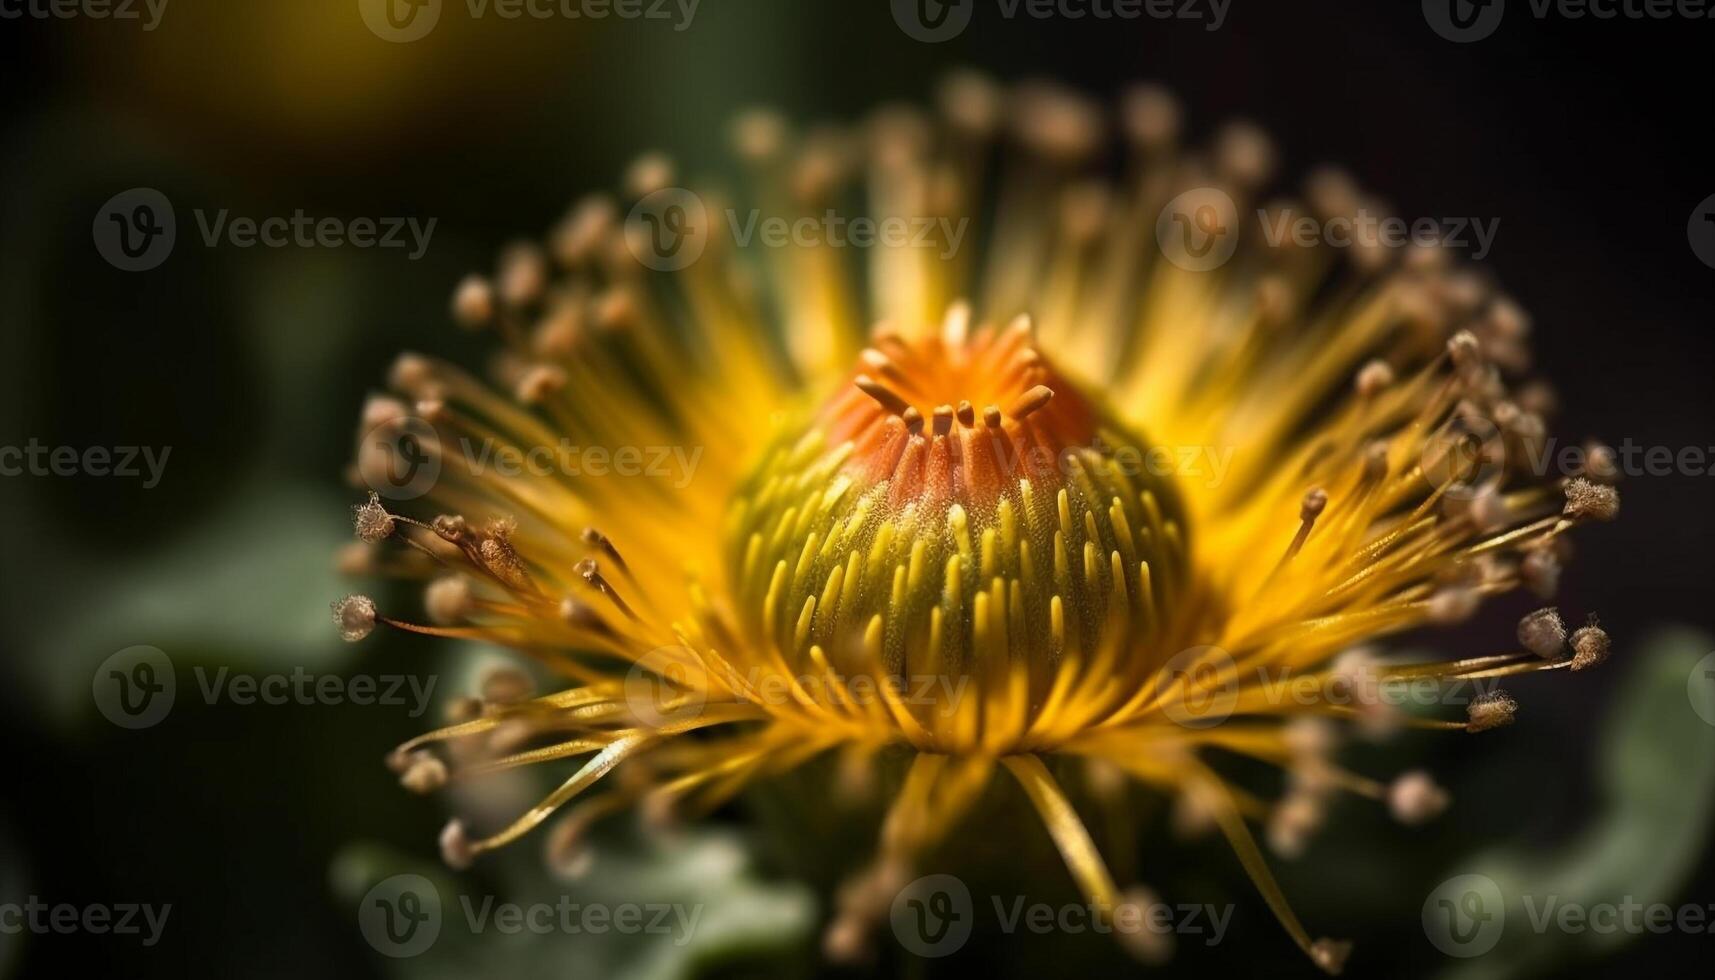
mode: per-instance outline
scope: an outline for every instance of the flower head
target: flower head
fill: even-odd
[[[1248,825],[1261,821],[1275,850],[1291,854],[1318,827],[1330,794],[1346,790],[1381,801],[1409,823],[1429,819],[1449,801],[1423,772],[1386,785],[1338,766],[1336,721],[1379,735],[1406,726],[1479,731],[1512,722],[1518,703],[1491,685],[1515,673],[1594,666],[1607,655],[1606,634],[1566,631],[1553,609],[1526,617],[1517,651],[1402,664],[1362,646],[1412,627],[1463,620],[1485,599],[1523,585],[1551,593],[1570,527],[1615,516],[1619,497],[1593,472],[1556,488],[1522,466],[1544,434],[1542,389],[1508,384],[1527,361],[1525,315],[1433,242],[1399,248],[1359,235],[1344,249],[1272,237],[1243,223],[1343,218],[1375,206],[1342,174],[1314,175],[1303,201],[1262,199],[1274,154],[1255,128],[1232,126],[1205,152],[1180,152],[1174,101],[1153,87],[1129,93],[1119,113],[1123,163],[1102,177],[1103,113],[1067,92],[960,75],[945,88],[938,118],[895,108],[859,127],[795,133],[770,113],[744,116],[734,134],[761,217],[815,230],[774,244],[736,241],[743,218],[723,192],[678,190],[666,160],[649,155],[629,174],[630,218],[606,196],[582,202],[542,246],[508,249],[494,275],[458,285],[454,318],[500,336],[499,393],[447,364],[408,354],[365,417],[365,445],[409,432],[411,458],[434,467],[439,516],[394,514],[374,496],[355,513],[358,536],[406,543],[394,569],[427,580],[427,625],[342,608],[348,639],[372,623],[508,645],[568,679],[565,690],[464,702],[455,724],[401,746],[395,764],[413,789],[524,765],[571,763],[565,783],[510,825],[480,837],[455,821],[442,841],[458,865],[518,839],[564,809],[551,849],[564,859],[593,820],[637,804],[649,814],[705,810],[832,749],[859,761],[889,745],[916,753],[892,799],[874,862],[844,893],[828,948],[851,951],[917,860],[950,832],[998,771],[1016,780],[1094,906],[1112,910],[1123,893],[1061,784],[1135,779],[1176,799],[1181,825],[1219,827],[1295,941],[1321,966],[1337,972],[1348,946],[1308,934],[1275,884]],[[1386,696],[1392,685],[1458,678],[1489,682],[1460,721],[1404,713]],[[1287,794],[1271,804],[1220,774],[1231,755],[1263,760],[1289,773]],[[854,199],[871,225],[906,230],[853,256],[826,220]],[[703,252],[681,262],[686,234]]]

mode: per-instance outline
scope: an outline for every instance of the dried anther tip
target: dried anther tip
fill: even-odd
[[[1121,944],[1138,960],[1148,965],[1159,965],[1169,961],[1174,951],[1174,933],[1170,930],[1157,928],[1153,924],[1158,908],[1165,908],[1157,893],[1143,886],[1132,886],[1121,895],[1113,930]],[[1135,914],[1120,910],[1135,909]],[[1132,916],[1128,922],[1122,914]]]
[[[475,847],[469,839],[461,820],[453,819],[446,826],[438,839],[444,863],[456,870],[464,870],[470,867],[476,854]]]
[[[342,638],[348,642],[357,642],[368,636],[376,624],[377,616],[375,604],[369,597],[361,595],[350,595],[332,604],[334,622],[339,626]]]
[[[1514,721],[1518,706],[1515,700],[1503,692],[1497,691],[1480,696],[1468,705],[1468,719],[1466,730],[1471,733],[1477,733],[1508,725]]]
[[[1519,621],[1517,635],[1520,644],[1532,653],[1545,660],[1555,659],[1562,653],[1567,637],[1567,629],[1556,608],[1547,607],[1528,614]]]
[[[1480,345],[1476,336],[1468,330],[1461,330],[1448,341],[1447,350],[1455,365],[1462,369],[1478,363],[1480,356]]]
[[[470,580],[461,575],[453,575],[436,579],[425,588],[425,606],[429,619],[437,625],[453,625],[464,621],[472,611],[474,603]]]
[[[439,515],[432,522],[432,528],[442,539],[455,544],[462,540],[468,532],[468,525],[465,519],[459,515]]]
[[[495,306],[494,290],[489,281],[480,275],[471,274],[461,281],[454,294],[452,305],[453,317],[458,324],[469,329],[476,329],[486,324],[493,318]]]
[[[1368,398],[1373,397],[1392,385],[1395,380],[1395,372],[1387,362],[1377,359],[1365,364],[1356,375],[1355,388],[1360,397]]]
[[[867,375],[858,375],[854,381],[855,387],[873,399],[885,410],[892,414],[902,415],[911,407],[904,399],[891,389]]]
[[[532,679],[521,670],[511,667],[501,667],[491,671],[479,682],[482,699],[489,704],[508,705],[520,703],[532,697],[535,692],[535,685]]]
[[[447,768],[439,758],[426,751],[413,752],[408,756],[405,770],[401,774],[400,784],[413,793],[426,794],[439,789],[446,784],[448,776]]]
[[[391,536],[395,529],[395,520],[380,502],[378,494],[371,492],[368,502],[353,507],[353,524],[357,537],[365,543],[375,544]]]
[[[1481,601],[1481,594],[1477,589],[1455,586],[1442,589],[1433,594],[1428,601],[1427,614],[1432,621],[1444,625],[1463,622],[1476,613]]]
[[[1530,552],[1523,560],[1520,568],[1521,576],[1527,587],[1539,597],[1546,598],[1553,596],[1557,591],[1562,568],[1561,560],[1550,550],[1538,548]]]
[[[1433,819],[1445,810],[1450,801],[1448,793],[1436,783],[1427,772],[1415,770],[1399,776],[1389,788],[1387,799],[1389,810],[1398,821],[1407,825],[1418,825]]]
[[[1328,501],[1328,494],[1321,488],[1314,488],[1306,493],[1301,503],[1301,510],[1300,515],[1301,521],[1308,523],[1314,522],[1326,508]]]
[[[1579,629],[1572,634],[1571,643],[1574,653],[1571,670],[1580,671],[1599,666],[1609,658],[1611,651],[1611,641],[1607,633],[1598,626],[1592,624]]]
[[[1572,519],[1589,519],[1608,521],[1616,518],[1619,508],[1619,492],[1613,487],[1594,483],[1579,476],[1569,481],[1565,488],[1566,501],[1563,513],[1565,517]]]
[[[1009,414],[1016,419],[1023,419],[1046,406],[1054,395],[1053,390],[1044,385],[1036,385],[1024,393],[1013,406]]]
[[[1349,941],[1339,941],[1323,938],[1311,943],[1310,956],[1317,966],[1330,975],[1337,976],[1341,974],[1353,948],[1353,943]]]

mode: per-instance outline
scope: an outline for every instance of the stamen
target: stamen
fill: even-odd
[[[621,572],[629,577],[630,571],[624,559],[610,539],[594,527],[587,527],[582,530],[580,537],[584,544],[597,548],[619,568]]]
[[[867,375],[858,375],[854,382],[857,388],[876,401],[885,410],[894,415],[903,415],[912,408],[907,401],[891,389]]]
[[[1008,414],[1016,419],[1022,420],[1045,407],[1054,396],[1054,391],[1045,385],[1036,385],[1024,393],[1013,405]]]

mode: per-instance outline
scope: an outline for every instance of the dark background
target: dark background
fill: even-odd
[[[882,0],[704,0],[687,32],[656,22],[469,19],[454,1],[429,39],[386,45],[363,28],[353,0],[171,0],[160,25],[26,19],[0,22],[6,82],[0,89],[0,444],[173,446],[162,485],[93,478],[0,480],[6,528],[0,554],[0,716],[9,774],[0,796],[0,850],[9,877],[53,901],[173,901],[173,922],[158,949],[76,937],[13,937],[0,968],[40,977],[78,969],[148,976],[195,974],[369,976],[383,968],[329,893],[328,864],[348,840],[377,840],[430,856],[441,814],[395,789],[377,760],[421,725],[401,713],[331,707],[250,709],[181,702],[170,722],[138,734],[111,728],[88,706],[88,671],[108,653],[135,642],[169,646],[176,660],[361,668],[373,672],[421,670],[422,647],[383,636],[353,654],[327,636],[325,602],[345,591],[327,567],[353,495],[339,482],[358,408],[397,350],[412,346],[475,362],[483,344],[452,330],[444,312],[451,283],[513,237],[537,233],[587,189],[607,187],[642,149],[710,161],[733,111],[773,103],[799,119],[850,118],[885,100],[923,100],[946,68],[973,65],[1004,79],[1050,75],[1105,99],[1130,80],[1160,79],[1182,96],[1193,135],[1243,115],[1276,135],[1288,179],[1323,161],[1339,161],[1404,214],[1500,217],[1499,236],[1484,264],[1535,317],[1537,363],[1564,396],[1556,434],[1674,447],[1713,447],[1710,321],[1715,275],[1686,245],[1686,218],[1715,187],[1710,164],[1709,70],[1715,21],[1534,20],[1520,1],[1492,38],[1458,46],[1433,34],[1415,3],[1235,1],[1220,32],[1181,22],[1006,21],[982,11],[958,40],[929,46],[903,36]],[[1598,610],[1621,646],[1658,623],[1715,627],[1709,588],[1710,477],[1678,475],[1629,480],[1621,523],[1582,534],[1559,601],[1570,610]],[[1589,796],[1583,759],[1613,687],[1599,678],[1580,684],[1527,683],[1527,721],[1510,732],[1509,799],[1482,801],[1441,840],[1551,842],[1576,828]],[[253,215],[414,215],[439,219],[431,250],[417,263],[389,251],[201,248],[189,211],[200,206]],[[112,270],[91,247],[90,219],[111,194],[139,184],[161,188],[179,208],[179,246],[169,263],[144,275]],[[1395,845],[1368,851],[1374,873],[1403,875],[1396,924],[1358,933],[1368,968],[1428,975],[1442,962],[1416,926],[1416,908],[1437,867]],[[1218,849],[1203,850],[1240,887],[1239,942],[1196,964],[1309,972]],[[1577,971],[1590,976],[1643,975],[1710,948],[1711,936],[1650,937]],[[1419,759],[1488,786],[1484,747],[1453,739],[1417,747]],[[1679,901],[1715,901],[1715,864],[1705,849]],[[1504,635],[1518,607],[1487,613],[1470,635]],[[1310,900],[1332,932],[1344,907],[1335,894]]]

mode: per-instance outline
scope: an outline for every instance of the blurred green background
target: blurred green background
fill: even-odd
[[[407,346],[479,365],[486,342],[451,329],[445,311],[451,285],[512,238],[540,233],[585,191],[607,187],[638,152],[660,148],[696,166],[719,159],[725,121],[744,106],[772,103],[797,119],[850,118],[886,100],[923,99],[946,69],[974,65],[1007,80],[1047,74],[1105,98],[1129,80],[1159,79],[1183,95],[1194,134],[1239,114],[1275,132],[1288,176],[1335,159],[1407,213],[1499,216],[1500,233],[1486,264],[1537,318],[1539,363],[1567,402],[1556,432],[1676,447],[1712,445],[1711,272],[1686,248],[1686,217],[1708,193],[1706,24],[1511,20],[1483,43],[1452,46],[1429,32],[1416,4],[1234,3],[1220,31],[1169,21],[977,21],[954,42],[919,44],[899,31],[884,0],[704,0],[687,30],[649,21],[472,18],[455,2],[424,40],[391,45],[365,28],[354,0],[170,0],[157,27],[89,18],[0,20],[8,76],[0,148],[0,445],[172,447],[160,485],[118,478],[0,477],[0,688],[11,777],[0,797],[0,901],[172,903],[171,922],[153,949],[116,936],[0,935],[0,970],[42,977],[81,968],[137,975],[653,977],[824,973],[816,948],[831,879],[867,857],[867,830],[806,850],[789,839],[812,788],[754,800],[667,844],[618,832],[585,880],[568,889],[545,878],[532,844],[455,881],[433,859],[442,812],[398,789],[381,756],[427,723],[393,707],[208,705],[188,691],[192,668],[438,676],[448,690],[471,669],[470,651],[386,635],[346,648],[327,623],[327,601],[352,590],[332,569],[354,495],[341,481],[360,404]],[[1710,476],[1631,480],[1621,523],[1583,535],[1560,602],[1602,612],[1619,652],[1600,675],[1521,682],[1522,723],[1475,746],[1461,737],[1406,739],[1353,762],[1371,773],[1427,765],[1454,791],[1456,807],[1430,827],[1406,831],[1356,803],[1281,876],[1302,917],[1359,943],[1354,973],[1405,976],[1633,975],[1709,949],[1709,935],[1517,937],[1469,962],[1443,957],[1425,937],[1419,911],[1438,881],[1476,868],[1516,890],[1550,890],[1586,901],[1715,902],[1715,871],[1707,845],[1715,730],[1692,712],[1685,677],[1709,650]],[[428,955],[396,962],[376,953],[357,929],[357,900],[377,877],[406,869],[441,877],[446,891],[507,896],[644,894],[704,903],[721,914],[687,949],[620,939],[441,941]],[[1147,811],[1135,831],[1149,880],[1171,900],[1237,903],[1229,939],[1214,949],[1184,948],[1167,971],[1314,974],[1272,921],[1223,844],[1181,844]],[[201,247],[194,208],[248,215],[413,216],[438,222],[420,261],[391,250]],[[987,936],[944,963],[913,962],[882,935],[872,972],[1025,974],[1071,968],[1132,969],[1108,946],[1085,937]],[[160,269],[128,274],[105,264],[92,246],[91,221],[107,198],[138,185],[163,191],[179,211],[179,247]],[[168,652],[182,687],[170,718],[140,732],[110,725],[92,703],[91,680],[109,654],[142,643]],[[1044,838],[1004,842],[1043,901],[1066,900],[1071,889]],[[1487,648],[1529,604],[1515,598],[1459,633],[1423,638],[1441,649]]]

